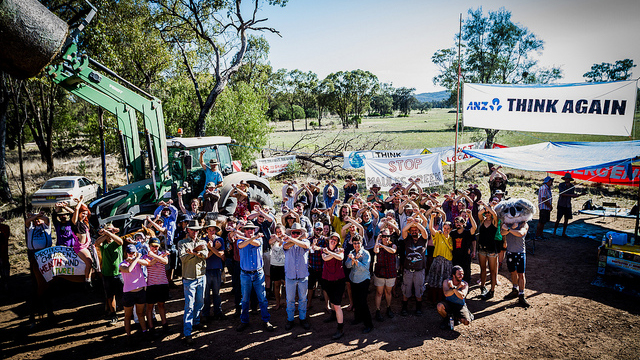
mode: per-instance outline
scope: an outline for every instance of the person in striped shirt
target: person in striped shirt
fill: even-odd
[[[543,180],[543,184],[540,188],[538,192],[538,204],[540,212],[539,219],[536,230],[536,235],[535,235],[537,239],[543,239],[543,232],[545,224],[550,221],[550,214],[553,209],[551,187],[553,184],[553,177],[548,176]]]
[[[160,250],[160,240],[155,237],[150,239],[149,244],[150,251],[141,258],[149,263],[147,267],[147,282],[146,297],[147,309],[146,307],[148,325],[152,335],[154,332],[154,322],[155,318],[153,312],[154,305],[157,304],[158,312],[161,318],[161,323],[166,334],[169,330],[169,326],[167,321],[164,303],[169,299],[169,286],[168,279],[166,274],[165,267],[168,263],[168,257],[169,253],[164,251]]]

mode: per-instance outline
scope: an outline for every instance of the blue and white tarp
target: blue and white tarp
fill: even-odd
[[[622,141],[618,142],[549,142],[517,147],[493,149],[462,150],[463,152],[484,161],[512,168],[533,171],[566,171],[580,169],[587,169],[619,165],[625,165],[630,164],[632,159],[640,156],[640,141]]]
[[[510,85],[464,84],[463,93],[463,117],[465,126],[494,129],[539,132],[627,136],[631,135],[635,107],[637,81],[619,81],[604,83],[585,83],[542,85]]]

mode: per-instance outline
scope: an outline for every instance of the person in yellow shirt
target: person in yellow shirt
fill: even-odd
[[[432,212],[430,221],[429,228],[433,241],[434,246],[433,261],[429,270],[426,282],[429,286],[427,296],[428,300],[434,303],[440,302],[444,297],[442,289],[442,283],[450,277],[452,266],[452,253],[453,245],[450,233],[452,227],[450,222],[446,220],[446,215],[439,206]],[[433,225],[436,212],[440,213],[443,219],[443,225],[442,230],[435,230]]]

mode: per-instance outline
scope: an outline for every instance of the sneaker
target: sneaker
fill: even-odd
[[[418,316],[422,316],[423,312],[422,312],[421,308],[417,308],[415,312],[415,315]]]
[[[290,330],[294,327],[294,322],[292,321],[287,321],[287,323],[285,325],[285,330],[289,331]]]
[[[118,322],[118,320],[117,316],[113,316],[110,320],[108,324],[108,326],[116,326]]]
[[[524,294],[520,294],[519,297],[519,304],[523,307],[527,308],[531,306],[526,299],[525,300]]]
[[[488,293],[488,291],[486,287],[482,286],[481,289],[480,297],[483,298],[485,298]]]
[[[228,319],[228,318],[225,314],[221,313],[219,314],[217,314],[215,318],[217,320],[223,321]]]
[[[275,327],[269,322],[264,322],[264,326],[265,330],[269,332],[273,332],[275,329]]]
[[[371,332],[373,329],[373,327],[365,327],[362,331],[363,334],[367,334]]]
[[[202,323],[197,324],[193,326],[193,329],[197,330],[202,331],[206,330],[208,327],[207,325],[201,322]]]
[[[389,306],[387,309],[386,316],[391,319],[394,318],[395,315]]]
[[[384,320],[383,316],[381,314],[380,310],[376,310],[375,319],[379,322],[383,322]]]
[[[488,291],[486,295],[483,298],[483,300],[487,300],[493,298],[494,294],[494,291]]]
[[[191,335],[187,336],[185,336],[184,340],[186,345],[190,346],[193,345],[194,341]]]
[[[87,291],[89,291],[93,290],[93,285],[91,281],[85,281],[84,285],[84,289]]]
[[[514,288],[512,288],[512,291],[503,298],[506,299],[513,299],[518,297],[519,296],[519,292],[518,289]]]
[[[302,326],[305,330],[310,330],[310,326],[311,327],[309,322],[308,319],[303,319],[305,320],[301,320],[300,322]]]
[[[241,323],[236,329],[236,331],[241,332],[248,328],[249,327],[249,323]]]
[[[332,340],[337,340],[344,336],[344,331],[340,329],[341,330],[337,330],[332,336]]]
[[[402,316],[408,316],[408,310],[406,308],[402,308],[401,313]]]

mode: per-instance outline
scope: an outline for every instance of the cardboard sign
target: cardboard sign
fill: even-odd
[[[40,271],[44,278],[48,283],[54,276],[63,275],[84,275],[85,267],[85,263],[74,251],[72,247],[58,246],[54,246],[39,251],[34,254]]]
[[[409,185],[408,179],[419,179],[417,184],[421,187],[430,187],[444,184],[440,158],[440,154],[427,154],[385,159],[384,158],[366,159],[364,161],[366,185],[368,189],[374,184],[378,184],[384,192],[389,190],[394,183],[401,183],[405,186]]]
[[[280,174],[286,171],[287,166],[292,163],[295,163],[296,159],[296,155],[291,155],[287,156],[269,158],[257,159],[255,160],[258,171],[258,176],[263,177],[272,177]]]

